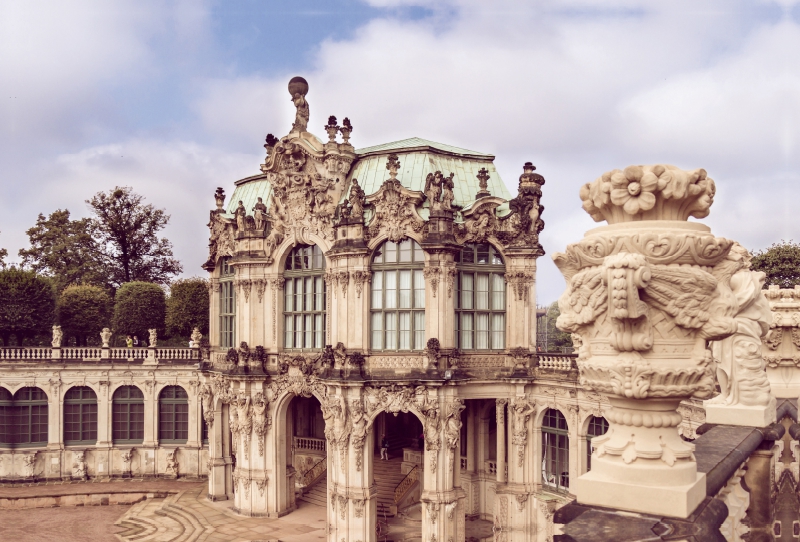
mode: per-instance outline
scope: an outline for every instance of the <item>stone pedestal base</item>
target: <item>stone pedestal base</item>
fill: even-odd
[[[706,482],[704,473],[698,473],[695,483],[683,486],[655,486],[627,483],[603,478],[595,472],[591,471],[576,479],[573,484],[573,490],[580,504],[600,506],[653,515],[686,518],[693,512],[706,496]]]
[[[776,422],[776,398],[772,396],[768,406],[755,406],[715,404],[710,401],[704,401],[704,405],[706,417],[706,423],[739,426],[766,427]]]

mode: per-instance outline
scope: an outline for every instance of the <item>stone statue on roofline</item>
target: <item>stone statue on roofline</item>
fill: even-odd
[[[290,80],[288,87],[289,92],[292,98],[291,99],[297,110],[295,120],[292,127],[292,132],[306,132],[309,120],[309,105],[305,97],[309,88],[307,81],[301,77],[295,77]]]
[[[246,210],[244,206],[242,201],[240,200],[236,209],[235,210],[235,214],[237,229],[240,232],[244,231],[246,227]]]
[[[350,205],[349,216],[352,219],[359,220],[363,219],[365,196],[364,190],[359,185],[357,179],[353,179],[353,181],[349,196],[349,201]]]
[[[263,201],[262,197],[258,197],[257,202],[253,208],[255,225],[255,229],[261,231],[265,229],[265,219],[267,211],[267,208]]]

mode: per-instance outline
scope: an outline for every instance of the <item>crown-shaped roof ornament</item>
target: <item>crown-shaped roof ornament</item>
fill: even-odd
[[[386,168],[389,172],[390,176],[390,179],[395,180],[397,175],[398,170],[401,165],[396,154],[390,154],[387,160]]]

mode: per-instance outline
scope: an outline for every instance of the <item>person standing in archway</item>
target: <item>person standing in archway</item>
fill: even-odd
[[[388,456],[389,442],[385,434],[383,434],[381,440],[381,447],[380,458],[383,460],[389,460]]]

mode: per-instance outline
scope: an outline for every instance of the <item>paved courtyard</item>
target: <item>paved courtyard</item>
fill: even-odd
[[[203,482],[161,481],[134,481],[125,481],[20,487],[0,487],[0,499],[18,499],[14,506],[25,507],[24,498],[32,506],[34,498],[61,496],[89,495],[85,502],[108,503],[104,495],[113,494],[108,505],[13,509],[0,510],[0,540],[18,542],[118,542],[122,541],[155,542],[312,542],[325,540],[326,508],[301,501],[297,511],[278,519],[242,517],[231,512],[231,501],[211,502],[206,499],[207,484]],[[418,513],[412,513],[403,518],[390,518],[382,527],[381,539],[419,541],[420,527]],[[479,539],[491,535],[491,522],[467,522],[468,535]],[[147,494],[147,498],[133,504],[114,504],[125,494]]]

